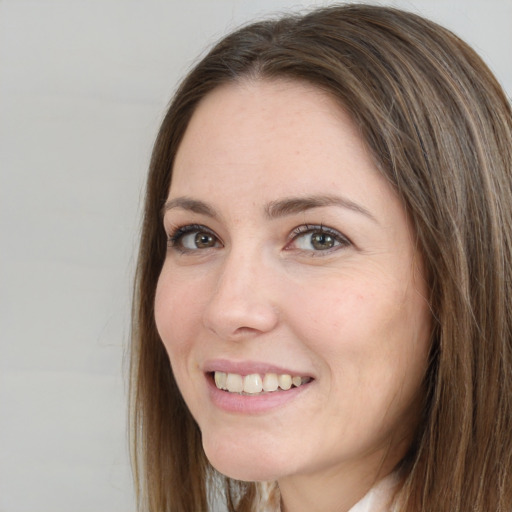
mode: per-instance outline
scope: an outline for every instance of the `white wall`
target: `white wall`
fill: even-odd
[[[60,0],[0,0],[0,503],[0,512],[134,512],[126,447],[123,360],[128,338],[130,296],[143,183],[153,138],[174,86],[198,53],[229,28],[249,18],[289,6],[313,5],[321,2],[234,0]],[[449,27],[474,45],[489,63],[512,95],[512,0],[413,0],[391,2],[429,16]]]

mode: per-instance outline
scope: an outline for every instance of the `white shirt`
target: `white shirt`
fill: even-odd
[[[391,512],[389,508],[390,503],[390,499],[396,485],[396,478],[394,474],[384,478],[376,485],[357,503],[348,512]]]
[[[390,508],[390,501],[397,482],[395,474],[391,474],[380,481],[358,502],[347,512],[393,512]],[[269,494],[275,493],[275,485],[272,484],[263,490],[263,496],[261,496],[261,506],[257,507],[258,512],[280,512],[280,508],[279,504],[275,505],[268,502]],[[275,494],[272,503],[275,503]]]

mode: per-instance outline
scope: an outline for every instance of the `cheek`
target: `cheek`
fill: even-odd
[[[418,387],[426,367],[430,335],[430,315],[427,303],[412,287],[407,287],[394,280],[382,279],[382,272],[379,279],[341,279],[336,283],[318,283],[314,286],[307,287],[307,292],[296,295],[302,299],[290,299],[291,309],[287,310],[295,319],[295,333],[319,359],[320,363],[328,369],[334,386],[353,385],[357,393],[369,393],[372,387],[378,395],[381,391],[393,394],[396,389],[412,381],[412,387]]]
[[[199,329],[202,306],[198,300],[197,290],[193,287],[173,278],[170,273],[166,273],[164,269],[157,286],[155,298],[155,320],[156,326],[169,358],[173,374],[179,389],[192,414],[197,413],[197,392],[190,377],[191,373],[195,371],[195,367],[192,363],[193,359],[194,342],[199,338]]]
[[[186,351],[189,347],[189,340],[194,339],[194,331],[200,324],[199,319],[202,305],[198,299],[197,291],[192,287],[175,279],[171,278],[164,268],[158,282],[155,297],[155,320],[158,331],[172,362],[174,357]]]
[[[365,283],[361,286],[361,281],[344,278],[338,280],[330,279],[303,284],[301,288],[290,294],[286,302],[287,317],[294,319],[289,323],[295,326],[295,334],[324,354],[335,355],[347,354],[348,350],[359,354],[372,340],[371,332],[375,329],[382,330],[389,321],[389,315],[386,311],[381,297],[375,297],[374,287]]]

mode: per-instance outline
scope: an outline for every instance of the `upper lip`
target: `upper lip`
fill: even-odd
[[[300,371],[268,363],[257,361],[233,361],[225,359],[216,359],[207,361],[203,364],[202,368],[205,373],[213,372],[217,371],[221,372],[238,374],[243,376],[253,374],[259,374],[264,375],[270,373],[274,373],[279,375],[283,375],[287,374],[292,376],[313,377],[309,372]]]

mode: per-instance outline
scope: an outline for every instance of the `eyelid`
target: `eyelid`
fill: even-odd
[[[169,231],[167,235],[167,242],[168,248],[172,248],[180,251],[181,252],[191,252],[200,251],[206,249],[188,249],[179,245],[180,241],[185,235],[197,232],[203,232],[208,234],[215,238],[222,246],[222,242],[219,236],[211,229],[204,225],[198,224],[185,224],[183,225],[174,225]]]
[[[293,229],[289,236],[289,240],[286,246],[286,250],[291,250],[290,245],[300,237],[310,233],[321,232],[332,236],[340,244],[330,249],[314,251],[313,250],[309,251],[303,250],[305,252],[318,253],[318,255],[329,253],[338,249],[353,245],[350,239],[339,231],[333,228],[328,227],[321,224],[317,225],[307,224],[303,224]]]

